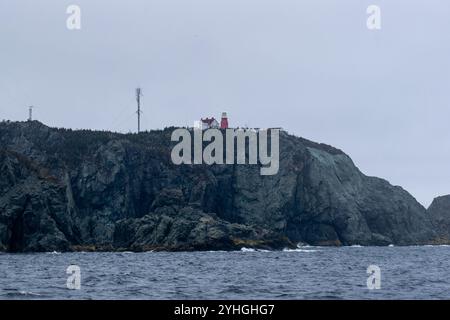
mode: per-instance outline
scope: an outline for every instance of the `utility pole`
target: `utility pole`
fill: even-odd
[[[28,121],[32,121],[32,111],[34,107],[33,106],[29,106],[29,116]]]
[[[142,92],[141,88],[137,88],[136,91],[137,110],[138,120],[138,133],[140,133],[140,125],[141,107],[141,100]]]

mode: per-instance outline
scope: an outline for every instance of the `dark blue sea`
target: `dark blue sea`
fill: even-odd
[[[275,252],[245,250],[237,252],[187,252],[175,253],[157,252],[135,253],[72,253],[0,254],[0,299],[450,299],[450,246],[421,246],[417,247],[305,247],[296,250]],[[80,269],[80,288],[73,290],[67,288],[67,269],[69,265],[77,265]],[[369,290],[367,284],[367,267],[374,264],[380,268],[380,288]]]

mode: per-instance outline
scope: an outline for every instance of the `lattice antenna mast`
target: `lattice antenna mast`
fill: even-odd
[[[142,92],[141,88],[137,88],[136,91],[137,110],[138,122],[138,133],[140,133],[140,120],[142,111],[141,110],[141,102]]]
[[[33,118],[32,115],[33,110],[34,106],[29,106],[29,114],[28,121],[32,121]]]

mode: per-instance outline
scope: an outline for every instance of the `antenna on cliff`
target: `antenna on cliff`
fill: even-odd
[[[137,88],[136,91],[137,110],[138,120],[138,131],[136,132],[140,133],[140,119],[142,111],[141,110],[141,100],[142,92],[141,88]]]
[[[32,113],[34,106],[29,106],[29,114],[28,121],[32,121]]]

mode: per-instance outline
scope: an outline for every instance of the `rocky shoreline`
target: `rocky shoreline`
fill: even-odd
[[[450,196],[436,198],[428,210],[418,203],[408,192],[379,178],[364,176],[342,150],[280,132],[280,170],[275,176],[260,176],[258,165],[173,165],[170,160],[171,141],[170,136],[174,128],[137,134],[123,134],[84,130],[73,130],[50,128],[35,121],[31,122],[0,122],[0,251],[14,252],[85,251],[172,251],[238,250],[244,247],[268,250],[279,250],[296,247],[297,243],[332,246],[351,245],[391,245],[450,244]]]

